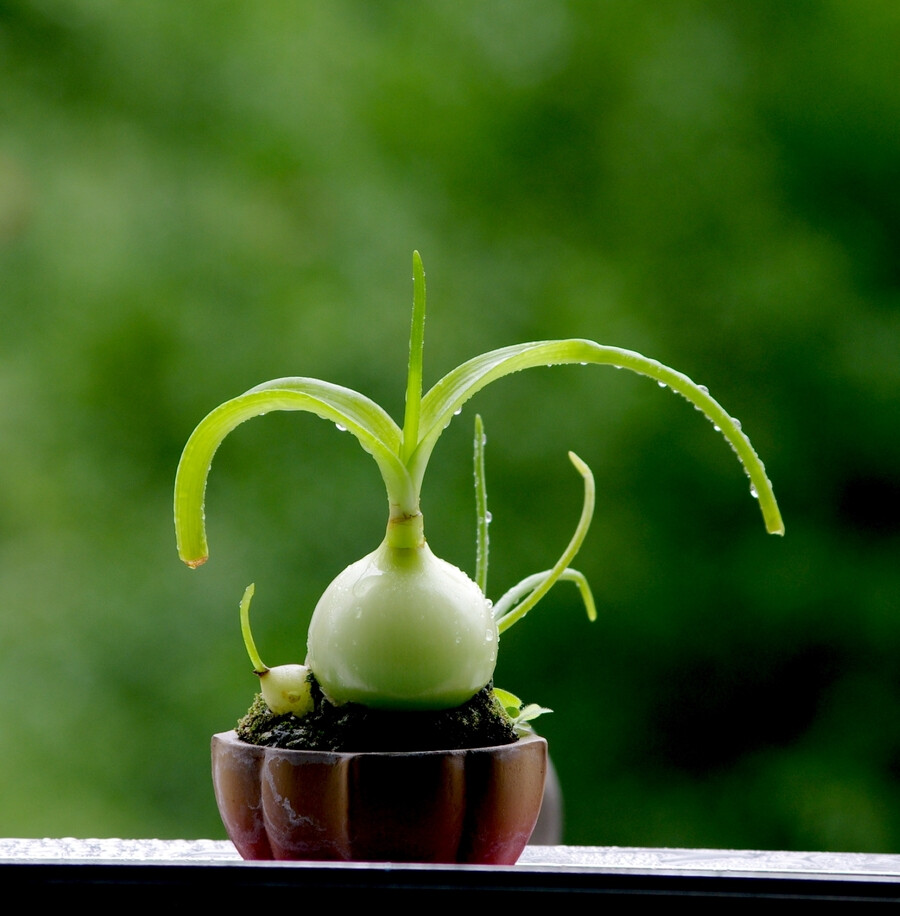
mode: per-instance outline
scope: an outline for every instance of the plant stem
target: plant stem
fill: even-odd
[[[414,514],[394,514],[392,506],[392,513],[388,521],[385,538],[385,542],[389,547],[399,549],[408,549],[420,547],[424,544],[424,536],[423,517],[420,511]]]

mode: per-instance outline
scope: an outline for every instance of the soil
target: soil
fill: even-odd
[[[247,713],[237,724],[237,734],[243,740],[252,744],[298,750],[355,751],[410,751],[443,750],[494,746],[513,743],[518,739],[512,724],[494,698],[491,683],[462,706],[448,710],[423,712],[377,710],[351,703],[336,707],[326,700],[315,680],[311,678],[314,710],[301,718],[289,713],[277,715],[271,712],[259,693]]]

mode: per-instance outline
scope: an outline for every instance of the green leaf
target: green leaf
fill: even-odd
[[[382,474],[393,510],[402,511],[417,504],[416,492],[406,469],[398,457],[401,439],[400,430],[386,412],[371,400],[353,390],[315,379],[303,378],[283,378],[260,385],[217,407],[196,428],[185,446],[176,475],[175,492],[175,523],[179,556],[192,567],[202,564],[208,556],[203,509],[205,487],[214,454],[228,433],[248,419],[276,410],[307,411],[337,424],[354,435],[365,450],[373,456]]]
[[[418,429],[422,392],[424,331],[426,304],[426,292],[424,268],[418,251],[413,252],[413,269],[414,293],[410,335],[406,398],[401,457],[405,463],[413,452],[418,441]]]
[[[576,529],[565,550],[553,568],[545,574],[541,574],[529,595],[511,610],[501,610],[506,607],[509,593],[502,598],[494,612],[498,628],[498,633],[502,633],[525,616],[546,594],[555,583],[567,573],[567,577],[577,582],[582,592],[590,619],[595,619],[596,611],[587,581],[582,574],[569,569],[569,565],[576,555],[586,536],[592,518],[595,500],[595,489],[593,476],[587,465],[573,452],[569,452],[569,458],[584,480],[584,502],[581,515]],[[513,592],[520,588],[522,583],[513,588]]]
[[[476,571],[475,582],[484,594],[487,590],[487,579],[489,556],[489,518],[487,508],[487,500],[484,461],[485,434],[481,417],[476,414],[474,441],[474,468],[476,515]]]
[[[448,373],[423,398],[419,425],[420,435],[419,444],[407,465],[418,493],[432,451],[443,430],[466,402],[480,390],[497,379],[528,368],[567,364],[592,364],[618,366],[649,377],[679,393],[705,414],[721,432],[737,454],[751,480],[751,491],[757,495],[767,529],[770,533],[784,534],[784,525],[765,468],[739,425],[721,405],[686,375],[633,351],[601,345],[589,340],[570,339],[527,343],[503,348],[477,356]]]
[[[501,630],[500,623],[514,610],[518,611],[516,603],[545,584],[555,572],[552,568],[531,575],[520,581],[505,593],[493,606],[493,615],[501,633],[513,625],[508,620]],[[587,579],[581,572],[570,567],[562,571],[558,577],[558,581],[571,581],[578,587],[588,618],[592,622],[597,619],[596,605]],[[517,615],[513,623],[525,615]]]
[[[523,702],[514,694],[501,688],[494,687],[493,692],[494,696],[500,703],[503,708],[509,713],[511,717],[517,715]]]
[[[553,710],[536,704],[529,704],[525,707],[519,698],[510,692],[494,686],[493,693],[495,698],[506,712],[515,730],[520,736],[532,732],[530,722],[542,715],[553,712]]]
[[[516,725],[520,725],[524,723],[532,721],[541,715],[551,713],[554,711],[546,707],[539,706],[538,704],[529,704],[522,707],[516,721]]]
[[[389,414],[378,404],[355,390],[317,379],[304,377],[286,377],[269,381],[253,387],[246,394],[264,391],[291,391],[304,394],[321,401],[332,409],[338,411],[356,427],[377,439],[397,458],[400,452],[401,431]],[[334,419],[331,415],[322,413],[323,418]]]

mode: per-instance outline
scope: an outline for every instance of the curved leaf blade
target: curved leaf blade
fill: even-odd
[[[286,390],[308,395],[326,402],[338,409],[356,425],[367,430],[374,436],[382,441],[386,448],[395,455],[399,456],[402,435],[398,426],[382,407],[367,397],[352,389],[317,379],[304,377],[285,377],[266,382],[249,389],[246,394],[263,391]]]
[[[470,398],[493,381],[528,368],[568,364],[610,365],[625,368],[663,383],[692,403],[717,427],[736,453],[751,481],[751,492],[757,495],[768,533],[784,534],[784,526],[771,485],[762,463],[747,437],[733,418],[707,391],[694,383],[688,376],[634,351],[602,345],[585,339],[567,339],[526,343],[494,350],[476,357],[457,367],[432,387],[422,400],[419,444],[408,465],[416,490],[420,488],[423,475],[432,451],[443,430],[453,417]]]
[[[587,465],[573,452],[569,452],[569,457],[584,482],[584,498],[582,510],[576,529],[563,553],[546,576],[543,576],[526,598],[508,612],[502,613],[495,608],[495,617],[498,628],[498,633],[502,633],[521,619],[542,599],[554,584],[568,572],[567,578],[574,579],[582,590],[582,596],[587,589],[585,600],[589,618],[593,619],[597,616],[593,600],[586,580],[579,572],[569,569],[569,565],[577,554],[586,536],[592,519],[595,501],[595,486],[593,476]],[[505,595],[498,604],[502,604],[507,600]]]
[[[512,611],[518,601],[545,583],[553,573],[554,569],[549,569],[531,575],[522,580],[510,589],[494,604],[493,611],[494,620],[498,623]],[[558,581],[571,581],[578,587],[589,621],[594,622],[597,618],[596,604],[587,578],[578,570],[569,567],[559,574]],[[503,628],[508,629],[509,624]]]
[[[228,433],[248,419],[276,410],[305,411],[338,424],[354,435],[375,460],[383,477],[392,505],[416,504],[415,492],[407,470],[399,460],[400,430],[382,408],[358,392],[315,379],[287,378],[264,383],[219,406],[204,418],[191,435],[183,451],[176,475],[174,508],[177,546],[180,558],[192,567],[200,566],[208,557],[204,517],[204,498],[207,479],[215,452]]]

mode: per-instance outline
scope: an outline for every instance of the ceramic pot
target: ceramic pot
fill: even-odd
[[[244,859],[285,859],[493,864],[514,864],[527,843],[540,813],[547,763],[547,742],[534,734],[509,745],[463,750],[390,753],[341,753],[276,749],[243,743],[232,730],[212,737],[212,769],[217,803],[229,837]]]

